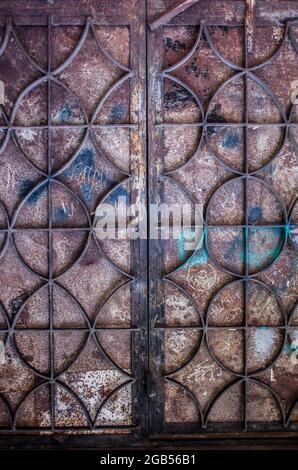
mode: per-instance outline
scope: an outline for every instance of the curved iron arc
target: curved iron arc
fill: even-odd
[[[64,382],[62,380],[56,379],[54,383],[62,388],[71,395],[76,402],[80,407],[83,412],[88,424],[90,429],[92,428],[92,419],[88,410],[82,399],[81,399],[73,389]]]
[[[132,74],[132,70],[129,68],[123,65],[119,62],[104,48],[102,46],[99,40],[96,35],[94,23],[93,19],[91,17],[90,22],[91,30],[97,46],[98,50],[111,62],[117,67],[130,74]]]
[[[181,59],[176,63],[166,68],[162,71],[162,74],[173,72],[182,66],[191,58],[193,54],[196,50],[197,49],[202,36],[203,26],[203,21],[201,21],[198,32],[197,37],[194,44],[189,52]]]
[[[9,17],[8,21],[9,21],[12,34],[12,35],[16,42],[18,46],[21,50],[23,54],[29,62],[33,68],[37,69],[37,70],[43,74],[47,74],[47,70],[40,66],[29,54],[24,47],[19,39],[17,34],[15,30],[15,26],[14,26],[12,17]]]
[[[289,113],[288,123],[289,125],[292,124],[291,128],[290,126],[288,132],[290,140],[290,141],[298,153],[298,143],[297,138],[295,138],[292,128],[293,126],[296,127],[296,128],[298,132],[298,122],[294,122],[294,124],[292,121],[294,117],[294,110],[298,108],[294,108],[298,105],[294,103],[292,103]],[[297,95],[295,102],[297,100],[298,103],[298,97]]]
[[[200,155],[202,144],[204,140],[204,133],[205,131],[203,127],[201,131],[201,136],[199,137],[198,142],[196,148],[189,158],[181,165],[177,167],[172,170],[166,171],[163,174],[166,176],[170,176],[174,174],[174,173],[183,169],[191,162]]]
[[[96,218],[94,215],[92,227],[92,232],[95,242],[99,249],[101,253],[108,262],[119,272],[126,277],[132,280],[136,279],[135,278],[134,276],[124,270],[113,261],[108,255],[104,249],[97,236],[96,235],[96,229],[95,224]],[[131,180],[131,178],[129,177],[121,181],[111,188],[102,198],[97,206],[98,207],[119,187],[125,183]]]
[[[84,44],[89,32],[91,24],[91,19],[89,16],[86,21],[84,30],[77,44],[72,52],[63,63],[53,70],[51,71],[51,75],[57,75],[60,73],[67,67],[71,64],[76,57],[80,51],[83,45]]]
[[[162,378],[167,378],[182,371],[191,364],[191,363],[196,357],[200,351],[204,343],[206,332],[205,327],[201,335],[199,335],[199,339],[196,345],[193,349],[190,355],[187,359],[183,361],[181,365],[177,367],[173,370],[164,374]],[[183,326],[182,325],[181,330],[183,330]]]
[[[291,416],[298,404],[298,398],[296,398],[292,403],[285,418],[285,426],[286,428],[291,425],[290,420],[291,422]]]
[[[164,278],[163,281],[170,284],[171,285],[179,291],[190,301],[196,312],[199,319],[200,319],[202,327],[204,328],[205,326],[205,321],[203,316],[197,304],[194,300],[191,295],[186,292],[185,289],[176,282],[171,279]],[[183,329],[183,325],[181,325],[181,329]],[[196,326],[194,325],[193,325],[194,327]]]
[[[4,329],[0,329],[0,332],[4,332],[3,331],[7,333],[9,329],[11,326],[11,322],[8,314],[5,307],[0,299],[0,313],[2,313],[7,327],[7,329],[3,330]]]
[[[206,429],[208,422],[209,417],[213,407],[219,398],[227,391],[234,386],[243,382],[245,380],[242,378],[238,378],[227,384],[220,390],[216,394],[211,401],[208,406],[204,415],[203,428]]]
[[[278,48],[269,58],[258,64],[250,67],[241,66],[231,61],[226,57],[217,49],[212,40],[209,33],[207,25],[204,25],[204,33],[206,37],[207,41],[214,53],[220,61],[226,65],[234,70],[251,71],[257,70],[270,64],[280,55],[283,48],[286,42],[288,34],[289,28],[287,22],[285,29],[282,40]]]
[[[5,51],[7,47],[9,39],[9,37],[11,33],[12,26],[11,21],[10,22],[8,17],[6,20],[4,37],[0,47],[0,58]]]
[[[288,30],[289,38],[292,45],[296,53],[298,54],[298,43],[294,36],[292,28],[292,25],[291,25]]]
[[[132,283],[134,281],[131,279],[126,279],[126,280],[121,282],[118,286],[115,287],[103,301],[99,307],[97,313],[93,322],[92,327],[94,329],[96,329],[96,325],[97,321],[102,309],[105,305],[113,296],[118,290],[121,290],[121,288]],[[103,330],[105,329],[104,327]]]
[[[234,63],[227,58],[221,53],[219,51],[215,46],[211,38],[209,33],[208,28],[205,24],[203,30],[208,43],[210,47],[218,59],[225,65],[232,69],[237,71],[241,71],[245,70],[245,67],[243,67]]]
[[[95,341],[100,350],[111,365],[123,375],[129,378],[130,379],[135,379],[135,377],[130,373],[126,371],[114,361],[111,357],[106,351],[104,347],[102,345],[100,340],[99,340],[96,332],[92,332],[91,335]]]
[[[14,430],[18,429],[17,426],[17,421],[19,413],[20,410],[26,399],[33,393],[40,388],[50,383],[49,380],[43,380],[27,392],[26,392],[21,400],[18,405],[13,415],[13,428]]]
[[[204,110],[200,100],[196,93],[194,92],[190,86],[189,86],[183,81],[179,79],[175,76],[167,73],[166,72],[162,72],[161,76],[165,79],[165,78],[168,79],[177,84],[186,90],[194,99],[201,113],[202,121],[203,123],[205,119],[204,116]]]
[[[94,417],[92,428],[95,429],[96,429],[96,421],[98,420],[99,416],[100,413],[108,401],[120,390],[128,385],[133,383],[136,380],[134,379],[130,379],[120,384],[107,395],[99,406],[96,412],[95,419]]]
[[[6,232],[4,236],[5,238],[5,240],[0,250],[0,259],[3,257],[8,247],[10,238],[10,222],[8,213],[6,208],[2,202],[1,200],[0,203],[0,211],[2,208],[3,214],[4,212],[5,224],[6,222],[4,232]],[[1,228],[0,230],[0,235],[1,233]]]
[[[12,428],[13,426],[13,411],[9,402],[3,394],[4,393],[0,392],[0,403],[2,402],[6,411],[8,415],[9,422]]]
[[[284,407],[282,403],[281,399],[278,395],[273,389],[272,387],[271,387],[267,384],[253,377],[247,379],[248,383],[251,382],[257,384],[266,389],[273,395],[276,401],[279,406],[280,411],[282,416],[282,423],[285,428],[286,426],[286,417]]]
[[[184,384],[183,384],[179,381],[172,378],[165,377],[164,380],[173,384],[174,384],[183,389],[186,394],[190,397],[191,397],[195,404],[199,412],[199,417],[200,415],[202,427],[204,427],[203,424],[204,423],[203,412],[200,404],[199,401],[193,392]]]

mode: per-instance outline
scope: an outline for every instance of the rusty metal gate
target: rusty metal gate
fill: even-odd
[[[13,442],[17,445],[103,445],[122,442],[127,446],[169,439],[201,440],[249,438],[279,440],[298,436],[298,321],[297,286],[298,210],[297,195],[298,127],[298,2],[255,0],[159,0],[41,1],[1,0],[0,5],[0,225],[1,258],[0,283],[0,446]],[[96,229],[96,210],[101,203],[116,204],[118,196],[125,196],[133,204],[185,203],[202,208],[201,237],[195,249],[186,248],[189,227],[177,240],[98,240]]]

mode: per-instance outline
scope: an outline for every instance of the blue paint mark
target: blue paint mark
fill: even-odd
[[[22,198],[26,196],[26,195],[33,186],[35,184],[29,179],[23,179],[20,184],[19,191],[19,196]]]
[[[110,119],[116,121],[123,119],[125,113],[125,109],[123,105],[121,104],[116,104],[112,106],[110,113]]]
[[[209,259],[208,253],[205,247],[204,246],[199,250],[195,251],[192,257],[188,261],[186,265],[186,267],[191,267],[200,264],[204,264],[208,262],[208,257]]]
[[[24,198],[33,187],[35,183],[33,182],[29,179],[25,179],[21,181],[21,182],[19,190],[19,196],[23,198]],[[43,185],[33,192],[27,200],[28,204],[32,205],[36,205],[41,197],[45,189],[45,185]]]
[[[249,212],[249,219],[251,223],[255,223],[255,222],[263,220],[262,219],[262,210],[260,207],[256,206],[254,207],[252,207]]]
[[[62,122],[67,122],[67,120],[71,117],[72,113],[72,110],[70,106],[66,104],[60,107],[59,113],[59,117]]]
[[[291,232],[292,228],[290,224],[286,224],[285,226],[285,230],[286,236],[291,236]]]
[[[73,163],[67,170],[67,172],[71,172],[72,174],[79,175],[81,174],[83,169],[87,167],[89,168],[93,168],[95,171],[95,151],[92,149],[86,148],[82,148],[81,150],[75,159]]]
[[[54,221],[57,222],[62,222],[67,220],[69,216],[68,214],[63,208],[59,207],[60,208],[56,208],[56,210],[54,212]]]
[[[284,240],[283,233],[283,228],[275,227],[270,228],[266,229],[257,228],[259,229],[251,229],[251,235],[254,231],[258,230],[258,231],[262,230],[264,234],[271,234],[276,240],[274,247],[267,248],[263,246],[261,240],[257,247],[257,251],[253,249],[252,245],[250,242],[249,258],[249,262],[250,268],[257,270],[261,269],[264,265],[264,263],[269,263],[276,259],[279,255],[282,249]],[[225,254],[225,259],[230,262],[235,256],[235,254],[239,253],[239,260],[245,263],[245,251],[243,247],[245,238],[245,233],[242,235],[240,234],[234,237],[234,238]]]
[[[178,269],[183,269],[188,268],[194,266],[198,264],[202,264],[207,263],[208,259],[208,254],[206,249],[204,245],[201,248],[193,252],[190,259],[189,258],[185,265],[182,266]],[[177,248],[179,261],[183,262],[189,255],[189,250],[185,250],[185,245],[187,242],[186,237],[185,239],[185,235],[182,231],[180,238],[176,240],[176,244]],[[204,239],[204,235],[203,233],[203,237]]]
[[[225,254],[225,258],[228,260],[232,260],[237,252],[239,252],[239,248],[240,250],[240,259],[242,262],[245,258],[245,253],[243,249],[243,245],[244,239],[242,234],[237,234],[234,238],[230,245],[229,249],[227,250]]]
[[[126,197],[128,201],[129,199],[129,194],[126,188],[121,185],[120,185],[109,195],[105,202],[113,205],[117,204],[119,196],[120,197]]]
[[[27,200],[30,205],[36,205],[42,196],[43,193],[45,189],[45,186],[42,186],[32,193],[32,194]]]
[[[84,202],[89,203],[92,201],[93,194],[92,185],[88,183],[81,183],[80,187],[80,191],[82,195]]]
[[[232,149],[238,146],[241,142],[240,136],[236,133],[232,131],[228,131],[225,135],[221,142],[222,146],[226,148],[227,149]]]
[[[113,181],[106,175],[98,171],[96,167],[96,163],[95,159],[96,153],[95,149],[89,148],[83,148],[79,153],[72,164],[64,172],[64,176],[65,176],[71,179],[78,178],[80,182],[79,189],[82,196],[84,202],[89,203],[92,201],[94,194],[94,188],[98,183],[101,185],[112,185]]]
[[[287,337],[286,341],[283,348],[283,352],[287,354],[292,354],[293,352],[298,353],[298,347],[292,347],[292,346],[289,340],[289,337]]]

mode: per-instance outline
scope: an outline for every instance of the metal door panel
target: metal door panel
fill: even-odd
[[[276,2],[270,12],[265,6],[266,2],[197,2],[174,17],[170,14],[173,3],[151,0],[149,10],[149,99],[149,159],[150,202],[187,203],[201,207],[203,212],[203,236],[195,251],[185,249],[186,232],[177,240],[150,241],[150,362],[152,374],[151,431],[153,436],[209,435],[215,433],[230,435],[241,432],[256,436],[255,432],[286,432],[297,430],[297,369],[295,365],[297,259],[295,238],[297,179],[294,175],[297,162],[296,107],[292,99],[297,73],[297,23],[290,20],[297,17],[297,2]]]
[[[144,200],[146,189],[144,183],[145,142],[144,61],[139,58],[144,39],[144,2],[65,2],[61,5],[42,2],[3,2],[1,6],[1,79],[4,84],[4,102],[1,108],[1,251],[0,295],[1,299],[1,341],[6,346],[1,357],[0,398],[1,433],[84,433],[140,436],[146,428],[146,413],[141,404],[144,391],[144,370],[146,355],[146,265],[140,265],[139,260],[146,258],[145,241],[102,241],[97,238],[95,210],[101,202],[114,203],[119,195],[125,195],[130,203]]]

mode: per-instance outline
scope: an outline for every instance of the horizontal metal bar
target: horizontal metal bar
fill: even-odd
[[[13,125],[9,126],[0,126],[0,130],[28,130],[26,129],[33,130],[46,130],[51,129],[49,130],[58,129],[74,129],[79,130],[77,129],[108,128],[122,128],[137,129],[139,125],[131,123],[126,123],[122,124],[67,124],[62,124],[64,125],[57,124],[29,126],[17,126]]]
[[[230,326],[226,325],[206,326],[180,325],[182,326],[159,325],[154,325],[154,328],[158,329],[167,330],[177,330],[190,329],[196,331],[196,330],[201,331],[215,330],[219,329],[223,329],[231,331],[240,330],[249,330],[261,328],[267,328],[285,330],[298,330],[298,326],[292,325],[270,325],[266,324],[264,325],[244,325]]]
[[[225,122],[214,122],[206,121],[208,122],[192,123],[156,123],[155,126],[157,128],[177,127],[181,128],[196,127],[207,127],[205,128],[219,127],[254,128],[289,127],[298,127],[298,123],[283,122],[279,123],[239,123],[229,122],[231,123]]]

